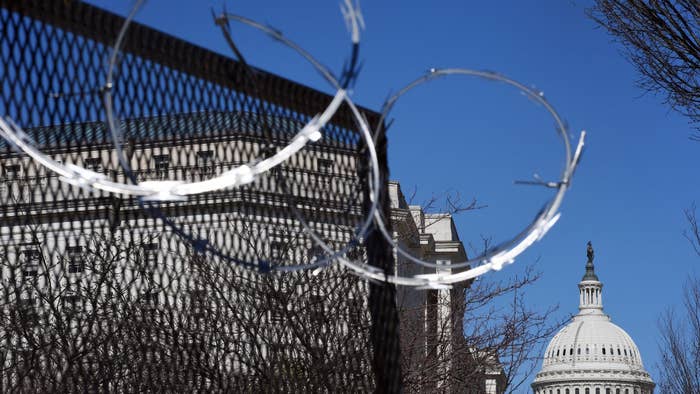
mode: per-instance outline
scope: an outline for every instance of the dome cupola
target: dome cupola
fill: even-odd
[[[587,245],[587,260],[585,273],[579,285],[580,300],[579,305],[580,314],[602,314],[603,307],[602,302],[602,284],[595,273],[594,261],[594,251],[590,240]]]

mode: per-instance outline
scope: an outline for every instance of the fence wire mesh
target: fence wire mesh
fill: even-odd
[[[334,266],[323,270],[276,271],[326,258],[299,223],[303,219],[327,242],[340,250],[349,243],[369,206],[368,173],[365,146],[348,110],[343,106],[323,130],[324,137],[250,185],[193,196],[182,202],[153,203],[77,188],[3,142],[0,146],[0,256],[2,288],[0,295],[0,392],[153,392],[157,391],[304,392],[398,391],[400,380],[398,326],[394,287],[384,284],[370,284]],[[332,97],[259,70],[253,83],[240,63],[136,23],[129,28],[117,64],[113,87],[103,85],[111,48],[124,19],[81,2],[2,0],[0,4],[0,114],[17,122],[53,160],[82,166],[120,182],[172,179],[195,181],[207,179],[233,167],[268,156],[284,147],[301,126],[328,105]],[[393,266],[390,247],[375,233],[346,252],[352,259],[364,258],[387,270]],[[106,123],[103,98],[109,88],[123,137],[120,142],[133,174],[125,173]],[[379,136],[380,164],[386,177],[386,145]],[[364,111],[370,122],[378,120],[376,112]],[[386,194],[383,190],[383,209],[388,209]]]

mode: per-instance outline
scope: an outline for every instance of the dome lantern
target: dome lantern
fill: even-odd
[[[594,251],[590,240],[587,245],[587,256],[586,271],[580,283],[579,281],[579,314],[602,314],[603,305],[602,304],[602,290],[603,284],[599,281],[598,277],[595,273],[593,261],[594,259]]]

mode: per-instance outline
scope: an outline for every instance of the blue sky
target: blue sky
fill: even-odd
[[[657,318],[666,307],[680,303],[681,285],[700,260],[682,234],[686,225],[682,211],[700,196],[696,156],[700,145],[687,140],[692,128],[682,116],[668,110],[660,97],[645,94],[635,86],[636,71],[620,54],[621,47],[584,15],[589,2],[560,1],[463,2],[438,0],[430,2],[392,1],[362,3],[366,23],[361,52],[364,66],[352,97],[363,106],[378,110],[386,96],[432,67],[465,67],[497,71],[541,90],[571,125],[571,133],[588,130],[588,148],[563,206],[561,221],[514,265],[487,278],[516,274],[533,261],[545,275],[528,294],[531,303],[544,305],[559,302],[561,316],[577,312],[577,283],[583,274],[586,241],[591,240],[596,248],[596,269],[605,286],[603,299],[606,312],[633,337],[653,378],[657,376]],[[516,92],[491,82],[454,78],[417,89],[397,104],[389,137],[389,155],[392,178],[399,180],[408,193],[416,186],[418,202],[449,190],[487,204],[489,208],[457,217],[461,239],[477,243],[482,234],[500,241],[514,234],[532,218],[550,194],[541,188],[513,185],[514,179],[527,179],[537,172],[546,179],[555,179],[562,166],[563,148],[545,111]],[[337,71],[349,52],[348,38],[335,0],[239,0],[226,2],[228,10],[273,25]],[[211,20],[211,8],[221,11],[224,1],[149,1],[137,20],[221,53],[230,53]],[[253,30],[234,25],[234,33],[250,63],[322,90],[329,90],[303,60]],[[125,14],[131,2],[92,1]]]

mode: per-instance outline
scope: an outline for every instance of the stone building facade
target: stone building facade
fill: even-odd
[[[465,300],[465,290],[470,283],[455,284],[452,288],[438,289],[423,289],[399,288],[397,302],[401,318],[402,351],[404,379],[407,392],[436,392],[490,394],[500,394],[505,392],[505,375],[496,355],[483,355],[483,350],[473,348],[466,342],[463,331]],[[391,217],[394,240],[401,248],[413,256],[432,263],[447,265],[468,260],[463,242],[460,239],[454,219],[450,213],[428,212],[419,205],[409,205],[398,182],[389,182],[389,193],[391,204]],[[396,270],[404,275],[416,275],[430,273],[433,269],[420,266],[412,262],[405,256],[395,251],[394,256],[397,266]]]

